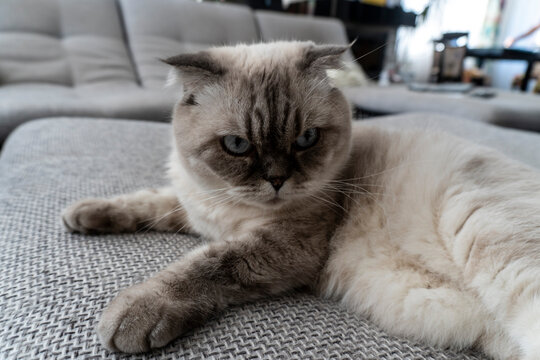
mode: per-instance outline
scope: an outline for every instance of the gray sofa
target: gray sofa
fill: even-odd
[[[157,60],[184,52],[198,51],[213,45],[286,39],[313,40],[320,43],[348,43],[342,22],[336,20],[289,15],[260,11],[253,12],[246,6],[218,3],[199,3],[189,0],[0,0],[0,144],[15,127],[22,123],[33,119],[54,116],[74,116],[143,119],[167,122],[174,99],[172,91],[162,91],[168,68]],[[538,98],[502,93],[494,100],[470,99],[456,99],[371,86],[345,88],[351,103],[364,110],[375,113],[397,113],[424,110],[433,110],[475,120],[528,129],[540,129],[540,104]],[[353,58],[350,52],[346,54],[346,60],[352,62]]]
[[[172,97],[160,91],[145,88],[140,85],[125,42],[118,9],[115,2],[107,0],[80,1],[58,0],[0,0],[0,143],[18,125],[26,121],[43,117],[69,115],[142,119],[152,119],[166,121],[169,117]]]
[[[0,359],[355,359],[486,359],[475,352],[458,352],[434,348],[391,336],[365,318],[348,312],[332,301],[319,299],[308,293],[284,296],[233,308],[164,348],[147,354],[129,356],[109,353],[99,343],[94,330],[97,319],[104,307],[120,289],[145,279],[205,240],[196,237],[152,232],[99,236],[87,236],[67,233],[58,214],[71,202],[89,196],[107,196],[164,184],[165,163],[169,149],[170,125],[156,122],[78,118],[55,118],[29,122],[16,129],[8,139],[0,158],[0,309]],[[495,147],[508,155],[540,169],[540,135],[436,115],[410,114],[367,121],[383,126],[442,129],[477,142]]]
[[[472,96],[473,91],[469,93],[445,93],[412,91],[402,85],[382,86],[370,85],[369,86],[344,88],[346,96],[359,108],[369,113],[386,114],[394,114],[423,111],[444,114],[450,114],[454,116],[470,120],[494,124],[500,126],[540,132],[540,95],[528,93],[514,92],[497,89],[489,89],[495,92],[495,96],[491,98],[483,98]]]

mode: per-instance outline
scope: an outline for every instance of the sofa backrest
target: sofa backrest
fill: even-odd
[[[349,43],[343,23],[338,19],[318,17],[313,17],[302,15],[284,14],[276,12],[266,11],[261,10],[254,12],[259,26],[261,37],[263,41],[281,40],[293,40],[312,41],[319,44],[335,44],[346,45]],[[354,60],[349,50],[344,56],[345,60]]]
[[[123,37],[123,32],[117,6],[114,0],[0,0],[0,85],[20,83],[51,83],[72,86],[91,84],[98,82],[128,83],[135,84],[136,78]]]
[[[239,5],[214,3],[199,3],[192,0],[120,0],[127,35],[134,62],[142,85],[146,87],[163,87],[168,71],[168,67],[157,60],[182,53],[199,51],[214,45],[223,45],[239,43],[248,43],[259,41],[258,33],[253,13],[248,7]]]
[[[331,18],[317,17],[311,17],[303,15],[295,15],[261,10],[254,13],[260,30],[260,34],[262,41],[284,40],[291,40],[312,41],[318,44],[329,44],[348,45],[349,42],[344,25],[340,20]],[[360,65],[355,62],[351,49],[343,55],[344,64],[339,71],[334,70],[329,72],[330,77],[335,80],[336,85],[341,86],[350,86],[367,85],[369,81]]]

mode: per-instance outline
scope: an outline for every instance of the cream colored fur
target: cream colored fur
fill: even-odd
[[[496,359],[540,359],[540,178],[537,172],[506,159],[499,153],[461,141],[447,135],[427,132],[394,132],[357,126],[353,134],[353,143],[378,142],[388,148],[387,162],[383,170],[358,179],[357,187],[376,184],[371,205],[367,207],[363,201],[348,210],[348,219],[336,234],[320,290],[324,295],[337,298],[352,310],[367,315],[390,332],[442,347],[466,348],[477,345]]]

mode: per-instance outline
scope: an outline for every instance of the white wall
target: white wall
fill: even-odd
[[[523,33],[540,22],[540,0],[507,0],[501,21],[501,25],[497,43],[501,47],[504,41],[508,36],[516,36]],[[509,89],[514,76],[525,72],[526,67],[525,63],[516,61],[493,61],[489,66],[489,73],[492,77],[494,86],[501,88]],[[540,39],[540,30],[530,38],[522,40],[515,45],[516,48],[528,47],[531,48],[538,47],[538,39]]]
[[[406,70],[412,72],[416,81],[428,81],[432,61],[433,45],[432,40],[440,37],[443,32],[469,32],[469,46],[481,46],[482,38],[482,28],[487,11],[488,0],[441,0],[432,2],[432,6],[425,22],[413,29],[399,28],[398,36],[397,56]],[[425,0],[402,0],[402,5],[405,10],[420,12],[429,1]],[[540,0],[533,0],[539,4]]]

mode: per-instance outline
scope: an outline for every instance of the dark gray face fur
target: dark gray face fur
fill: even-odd
[[[263,48],[253,52],[253,47],[228,48],[228,52],[215,54],[211,51],[192,55],[186,60],[184,55],[166,60],[180,69],[184,84],[184,97],[176,107],[173,121],[178,150],[183,163],[208,189],[225,187],[242,202],[263,206],[274,206],[309,195],[321,189],[325,181],[333,177],[347,156],[350,144],[350,116],[349,107],[341,92],[330,84],[326,76],[325,69],[339,65],[338,57],[345,49],[334,47],[317,47],[310,43],[295,43],[296,49],[288,43],[284,51],[281,43],[255,45]],[[227,151],[223,138],[229,134],[249,141],[249,151],[240,155]],[[297,139],[309,129],[316,129],[318,139],[313,146],[306,149],[298,146]],[[237,50],[239,58],[229,57]]]

